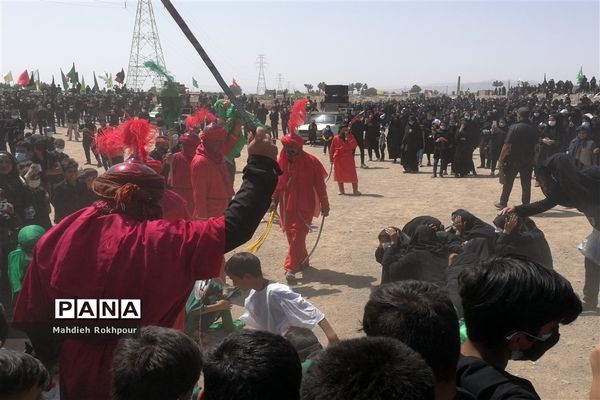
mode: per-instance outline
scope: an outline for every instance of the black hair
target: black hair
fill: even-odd
[[[63,173],[67,171],[68,170],[73,168],[77,170],[79,166],[76,160],[71,158],[67,159],[65,159],[61,164],[62,169]]]
[[[32,356],[25,353],[6,349],[0,349],[0,382],[3,382],[0,386],[0,398],[4,399],[17,398],[18,395],[36,388],[43,391],[48,381],[49,375],[46,369],[40,361]]]
[[[16,143],[15,147],[19,147],[23,148],[27,151],[32,151],[33,147],[31,143],[23,140]]]
[[[398,340],[387,337],[365,337],[343,341],[329,347],[314,359],[303,380],[301,391],[302,400],[386,400],[390,399],[423,400],[434,399],[434,384],[432,371],[423,360],[420,355]]]
[[[490,346],[497,345],[505,341],[506,336],[517,331],[523,331],[535,335],[543,325],[553,321],[557,321],[566,324],[573,322],[582,311],[582,305],[568,280],[556,272],[548,269],[540,264],[518,256],[490,258],[475,265],[465,267],[459,276],[459,288],[468,334],[471,340]]]
[[[262,273],[260,259],[253,254],[246,252],[240,252],[233,255],[225,264],[225,270],[226,274],[242,278],[246,274],[256,277],[261,277]]]
[[[385,336],[398,339],[419,353],[432,369],[437,381],[454,381],[456,372],[456,367],[460,352],[459,328],[457,316],[453,305],[445,290],[440,289],[437,285],[423,281],[408,280],[395,282],[379,286],[372,292],[364,310],[363,321],[363,329],[368,336]]]
[[[281,336],[261,331],[242,331],[228,336],[215,348],[206,355],[204,370],[205,400],[253,400],[278,399],[295,400],[299,399],[299,391],[301,380],[301,369],[300,360],[297,353],[291,344]]]
[[[323,348],[318,339],[311,329],[300,327],[289,327],[283,336],[294,347],[298,354],[301,362],[304,362],[312,354],[323,349]]]
[[[175,399],[191,391],[198,379],[202,370],[202,357],[198,345],[188,336],[177,330],[154,326],[141,327],[140,337],[123,339],[119,342],[114,352],[112,364],[112,399],[117,400],[150,400]]]

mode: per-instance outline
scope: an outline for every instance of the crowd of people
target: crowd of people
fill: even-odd
[[[599,103],[583,97],[573,106],[568,98],[554,100],[533,96],[481,99],[471,96],[355,104],[344,128],[326,144],[340,194],[345,194],[344,183],[352,183],[353,195],[359,195],[354,152],[359,150],[360,167],[367,168],[364,149],[372,160],[383,161],[385,147],[392,162],[400,162],[406,173],[417,173],[424,155],[433,166],[433,176],[477,174],[472,155],[479,146],[482,169],[499,170],[504,188],[492,226],[465,210],[455,210],[449,229],[434,217],[419,216],[400,229],[388,226],[380,234],[376,258],[382,265],[382,281],[364,307],[362,339],[341,340],[324,314],[289,287],[263,278],[260,260],[250,253],[238,253],[225,262],[223,255],[249,240],[267,211],[279,209],[279,223],[290,245],[282,265],[287,282],[294,283],[296,274],[311,264],[305,241],[313,218],[330,214],[326,183],[328,172],[319,160],[304,150],[304,140],[295,131],[316,103],[306,100],[273,105],[271,111],[254,99],[243,100],[259,122],[251,130],[226,101],[206,95],[201,108],[171,128],[164,125],[159,114],[149,123],[154,97],[146,93],[66,94],[3,91],[0,161],[1,301],[5,315],[31,340],[30,354],[0,350],[1,397],[58,396],[63,399],[349,399],[540,399],[531,382],[506,372],[508,360],[536,360],[560,341],[559,325],[572,323],[583,311],[597,313],[600,268],[598,224],[600,220]],[[62,298],[136,298],[144,305],[139,335],[123,339],[64,337],[49,334],[46,322],[54,320],[54,300]],[[528,217],[558,205],[573,207],[584,213],[594,228],[584,247],[586,275],[583,304],[565,278],[555,271],[550,248],[542,231]],[[531,205],[525,192],[520,207],[507,207],[512,181],[520,173],[523,187],[535,168],[535,177],[547,198]],[[86,163],[106,170],[100,176],[96,168],[82,168],[64,152],[65,141],[54,133],[53,125],[67,124],[67,141],[81,137]],[[207,330],[214,325],[232,333],[203,355],[199,347]],[[241,321],[232,321],[230,297],[240,290],[250,290]],[[248,155],[239,190],[233,191],[237,158],[246,142]],[[592,355],[592,397],[600,391],[600,347]],[[318,325],[330,343],[324,349],[312,331]],[[58,117],[55,98],[61,98],[66,118]],[[0,343],[4,342],[8,325],[0,318]],[[280,126],[282,150],[278,153],[273,141]],[[273,136],[267,134],[267,116]],[[223,284],[228,277],[235,288]]]

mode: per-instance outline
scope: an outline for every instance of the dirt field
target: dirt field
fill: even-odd
[[[391,225],[402,227],[408,220],[419,215],[433,215],[446,224],[450,222],[450,213],[457,208],[465,208],[490,224],[496,213],[493,203],[498,200],[501,187],[496,178],[490,178],[488,170],[479,170],[480,174],[477,178],[431,178],[432,167],[424,167],[419,174],[403,174],[401,165],[385,162],[369,162],[370,169],[358,169],[360,197],[337,195],[337,184],[331,181],[327,184],[332,213],[326,220],[321,240],[311,260],[311,267],[294,288],[324,312],[341,338],[361,336],[361,320],[364,306],[371,290],[380,280],[380,267],[373,258],[378,232],[384,227]],[[569,326],[561,327],[561,341],[538,362],[511,362],[508,368],[511,372],[531,380],[543,399],[587,399],[591,380],[588,357],[591,350],[600,340],[600,316],[583,316]],[[577,211],[559,208],[535,218],[535,222],[544,231],[553,253],[555,269],[569,279],[577,292],[581,293],[584,278],[583,257],[575,247],[592,230],[584,216]],[[266,242],[258,253],[268,278],[280,282],[285,282],[281,265],[288,245],[280,229],[274,226]],[[83,151],[80,143],[67,142],[65,152],[78,160],[83,168]],[[305,146],[305,150],[319,157],[328,170],[330,165],[321,148]],[[316,239],[320,221],[315,220],[316,230],[308,235],[307,244],[309,251]],[[517,179],[509,204],[520,201],[520,186]],[[533,200],[542,199],[542,194],[538,188],[533,188]],[[234,317],[242,314],[242,307],[234,306]],[[242,170],[245,154],[238,161],[238,170]],[[236,185],[240,184],[241,174],[236,174]],[[316,332],[324,344],[325,339],[321,332]],[[66,138],[60,127],[58,137]],[[243,304],[243,298],[238,298],[236,303]],[[256,234],[264,228],[262,223]]]

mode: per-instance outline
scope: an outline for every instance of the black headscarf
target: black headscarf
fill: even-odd
[[[452,217],[461,216],[465,227],[461,233],[461,238],[466,241],[476,238],[485,238],[492,244],[496,237],[495,229],[491,226],[464,209],[458,209],[451,213]]]
[[[534,221],[527,217],[518,217],[518,224],[510,235],[500,235],[496,242],[494,253],[499,256],[517,255],[524,256],[553,270],[553,261],[550,248],[544,234],[536,225]],[[495,217],[494,224],[502,230],[509,215],[503,215]]]
[[[410,221],[402,228],[402,232],[406,233],[408,236],[412,237],[418,228],[423,225],[432,225],[437,227],[441,230],[443,226],[440,220],[434,217],[430,216],[419,216],[414,218]]]
[[[462,253],[457,256],[450,265],[447,271],[447,283],[446,287],[450,298],[456,308],[458,317],[462,318],[463,314],[463,310],[458,288],[458,278],[461,272],[465,267],[478,264],[483,260],[491,256],[492,252],[488,240],[484,238],[475,238],[468,241],[464,246]]]

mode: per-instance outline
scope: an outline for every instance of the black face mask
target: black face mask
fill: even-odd
[[[511,360],[516,360],[520,361],[525,360],[536,361],[540,358],[551,348],[557,344],[560,339],[560,334],[557,327],[546,340],[541,340],[538,338],[532,337],[531,340],[535,341],[529,349],[522,352],[520,351],[513,351],[511,354]]]

